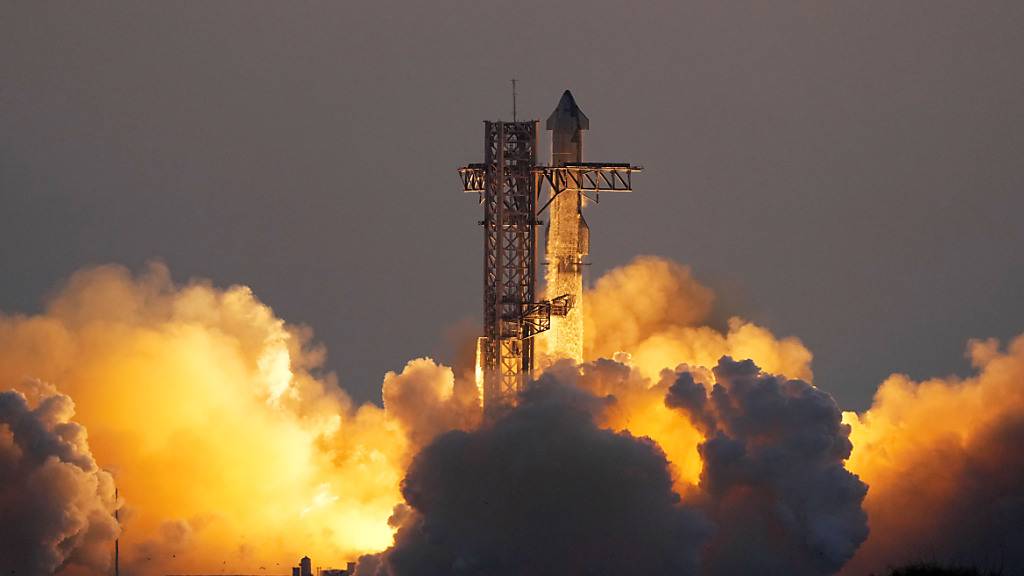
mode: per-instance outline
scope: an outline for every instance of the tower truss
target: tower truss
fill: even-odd
[[[485,123],[485,162],[460,169],[465,192],[478,192],[484,207],[484,334],[478,347],[482,357],[478,359],[482,373],[482,402],[488,418],[513,405],[534,365],[534,336],[550,325],[551,302],[537,302],[535,297],[536,275],[537,180],[535,176],[538,122],[489,122]]]

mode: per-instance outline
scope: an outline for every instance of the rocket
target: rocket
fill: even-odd
[[[556,167],[573,163],[582,163],[583,131],[589,129],[589,119],[578,106],[570,90],[565,90],[556,108],[546,121],[546,129],[552,132],[552,143],[551,166]],[[579,221],[578,248],[581,256],[589,255],[589,228],[582,214],[582,195],[577,191],[569,194],[569,199],[556,199],[554,203],[561,202],[565,204],[575,203]]]
[[[563,191],[551,200],[546,238],[546,252],[547,264],[546,275],[547,299],[567,294],[572,296],[574,304],[565,317],[552,317],[551,333],[548,337],[548,354],[552,359],[567,358],[582,362],[583,356],[582,273],[583,259],[589,252],[589,229],[582,214],[582,195],[579,190],[568,189]],[[570,91],[566,90],[546,123],[546,129],[552,132],[551,167],[582,163],[583,131],[589,129],[589,120],[578,106]]]

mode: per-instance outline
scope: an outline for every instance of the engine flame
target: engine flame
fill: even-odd
[[[478,398],[484,398],[484,366],[483,368],[484,355],[485,337],[478,337],[476,341],[474,371],[474,380],[478,395]]]

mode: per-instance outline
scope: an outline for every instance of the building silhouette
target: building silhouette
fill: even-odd
[[[322,569],[318,568],[315,576],[352,576],[355,572],[355,562],[347,562],[346,569],[336,569],[332,568]],[[312,565],[311,559],[305,555],[300,561],[298,566],[294,566],[291,571],[292,576],[313,576]]]

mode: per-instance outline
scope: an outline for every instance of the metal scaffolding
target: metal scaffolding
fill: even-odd
[[[490,417],[513,405],[534,365],[534,345],[532,337],[550,325],[551,302],[537,302],[535,298],[536,274],[536,229],[537,181],[535,176],[538,122],[489,122],[485,123],[485,162],[460,169],[465,192],[479,192],[484,208],[484,332],[480,348],[483,357],[479,359],[483,375],[482,398],[485,414]]]

